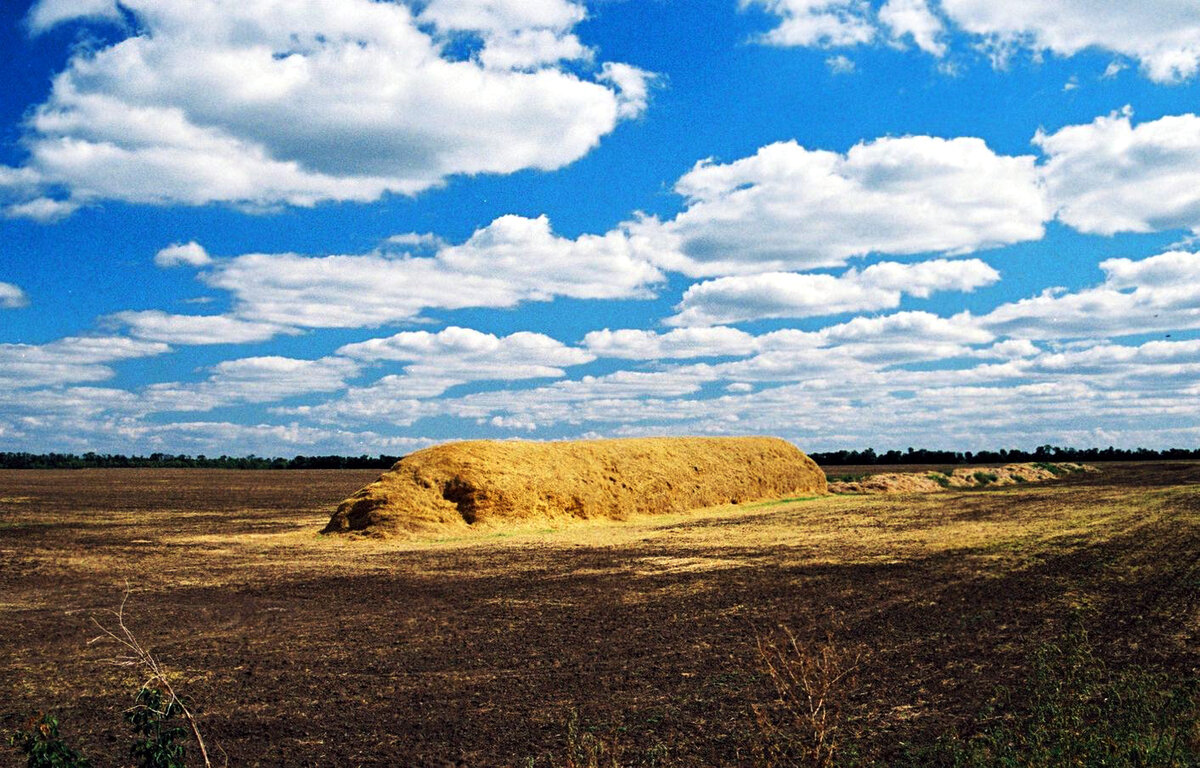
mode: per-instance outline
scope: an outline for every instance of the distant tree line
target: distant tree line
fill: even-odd
[[[266,458],[253,455],[242,457],[221,456],[215,457],[153,453],[147,456],[130,456],[89,452],[81,455],[62,453],[37,454],[22,452],[0,452],[0,469],[165,468],[187,468],[265,470],[310,469],[388,469],[403,456],[381,455],[377,457],[365,455],[351,457],[335,455]],[[1114,447],[1081,449],[1044,445],[1032,451],[1008,449],[960,452],[909,448],[905,451],[893,450],[878,454],[872,449],[808,453],[810,457],[822,466],[925,464],[984,464],[1049,461],[1056,462],[1144,461],[1167,460],[1200,460],[1200,449],[1119,449]]]
[[[101,454],[90,452],[80,455],[60,453],[37,454],[20,452],[0,452],[0,469],[74,469],[97,468],[186,468],[264,470],[309,469],[387,469],[402,457],[383,455],[373,457],[366,455],[351,457],[333,455],[319,456],[297,456],[291,459],[258,457],[252,454],[244,457],[232,457],[224,455],[217,457],[178,455],[163,453],[153,453],[148,456],[127,456],[119,454]]]
[[[905,451],[891,450],[878,455],[873,449],[827,452],[814,452],[807,454],[822,466],[925,464],[984,464],[1045,461],[1058,462],[1144,461],[1165,460],[1200,460],[1200,449],[1185,449],[1175,448],[1160,450],[1145,449],[1092,448],[1081,449],[1048,445],[1042,445],[1031,451],[1016,449],[1002,449],[997,451],[961,452],[909,448]]]

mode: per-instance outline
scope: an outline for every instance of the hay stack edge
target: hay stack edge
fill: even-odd
[[[323,531],[327,533],[355,531],[385,536],[412,533],[437,533],[521,521],[591,518],[623,519],[635,514],[661,514],[719,505],[826,492],[826,477],[813,460],[785,440],[767,437],[710,438],[690,437],[549,442],[471,441],[439,445],[407,455],[383,475],[342,502]]]

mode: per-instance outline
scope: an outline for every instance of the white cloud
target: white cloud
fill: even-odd
[[[854,72],[856,68],[855,61],[844,55],[830,56],[825,60],[826,66],[832,74],[850,74]]]
[[[177,422],[160,425],[143,425],[136,430],[136,441],[128,441],[126,445],[148,445],[176,451],[194,453],[273,456],[296,454],[310,455],[327,454],[355,455],[364,454],[405,454],[437,443],[431,438],[381,435],[373,431],[357,432],[346,430],[311,427],[295,423],[283,424],[240,424],[228,422]]]
[[[599,82],[612,84],[618,95],[618,118],[629,119],[638,117],[644,113],[648,105],[651,86],[658,84],[659,80],[654,74],[631,65],[615,62],[605,62],[598,77]]]
[[[425,308],[454,309],[470,307],[510,307],[526,301],[543,301],[559,296],[586,299],[644,298],[652,295],[648,286],[663,280],[662,274],[647,262],[642,241],[617,230],[604,235],[583,235],[574,240],[554,236],[546,217],[531,219],[510,215],[499,218],[460,245],[443,246],[432,257],[396,256],[381,252],[358,255],[307,257],[294,254],[247,254],[219,263],[202,278],[211,286],[230,291],[235,299],[235,312],[241,319],[305,327],[370,327],[417,318]]]
[[[0,344],[0,385],[13,388],[26,388],[105,380],[113,376],[114,372],[107,364],[124,360],[159,355],[171,350],[166,344],[118,337],[67,337],[47,344],[39,345],[17,344]]]
[[[585,376],[577,380],[563,381],[527,390],[477,393],[441,402],[441,410],[457,417],[485,422],[497,415],[516,417],[522,424],[542,426],[558,423],[581,424],[592,422],[632,422],[649,417],[675,419],[698,415],[703,404],[692,401],[676,401],[680,397],[696,394],[703,383],[714,378],[707,366],[688,366],[656,372],[620,371],[603,376]]]
[[[885,0],[874,7],[866,0],[740,0],[741,7],[758,6],[778,19],[778,25],[758,39],[768,45],[818,47],[860,46],[882,40],[894,42],[910,39],[918,48],[938,58],[946,55],[950,33],[957,33],[990,57],[994,65],[1002,68],[1015,53],[1024,50],[1036,58],[1048,52],[1066,58],[1087,49],[1100,49],[1137,61],[1146,77],[1161,83],[1175,83],[1192,78],[1200,67],[1200,8],[1190,0],[1004,0],[942,0],[936,4],[923,0]],[[1104,77],[1112,77],[1119,70],[1110,65]]]
[[[402,375],[387,375],[367,386],[351,388],[339,398],[314,406],[306,405],[277,409],[278,413],[315,419],[324,423],[380,421],[395,425],[409,426],[419,418],[437,414],[442,406],[434,400],[452,387],[471,382],[492,381],[513,381],[537,378],[558,378],[565,375],[563,368],[592,362],[596,356],[587,351],[567,346],[543,334],[520,332],[501,337],[461,327],[450,327],[436,333],[423,331],[407,332],[343,346],[336,353],[364,364],[394,361],[406,363]]]
[[[587,15],[582,5],[561,0],[431,0],[418,15],[418,21],[432,24],[440,30],[478,33],[483,40],[477,59],[488,68],[503,69],[533,68],[566,60],[589,59],[591,53],[570,30]]]
[[[181,315],[154,310],[118,312],[105,318],[108,322],[126,326],[133,337],[181,345],[238,344],[265,341],[281,333],[295,333],[295,331],[276,324],[248,321],[229,316]]]
[[[224,361],[216,365],[207,379],[197,383],[181,383],[177,382],[153,384],[145,388],[143,394],[146,412],[177,411],[204,411],[229,404],[272,402],[299,395],[336,391],[345,388],[348,379],[358,374],[360,367],[356,362],[344,358],[329,357],[313,360],[298,359],[279,356],[263,356]]]
[[[396,234],[387,238],[386,242],[390,245],[417,250],[424,249],[435,249],[445,246],[446,242],[440,237],[432,233],[413,233]]]
[[[743,331],[726,327],[708,327],[704,328],[679,328],[663,334],[645,330],[628,329],[592,331],[585,336],[583,343],[590,352],[603,357],[646,360],[695,358],[700,357],[743,356],[753,354],[757,349],[757,338]]]
[[[1174,251],[1137,261],[1126,259],[1110,259],[1099,263],[1107,277],[1103,285],[1074,292],[1051,289],[1038,296],[1002,305],[977,319],[980,325],[998,334],[1027,339],[1088,338],[1166,332],[1200,328],[1200,254]]]
[[[941,0],[944,13],[964,31],[990,40],[994,45],[1026,48],[1034,52],[1048,51],[1061,56],[1071,56],[1087,48],[1100,48],[1138,60],[1147,77],[1159,82],[1174,82],[1192,77],[1200,64],[1200,6],[1188,0],[1140,0],[1136,2],[1121,0],[980,0]]]
[[[586,154],[621,121],[644,110],[646,74],[633,67],[591,66],[592,53],[571,31],[584,14],[581,5],[560,0],[533,3],[435,2],[425,5],[418,19],[406,4],[368,0],[257,0],[234,4],[210,0],[123,0],[121,4],[75,0],[43,0],[30,11],[30,27],[38,32],[68,20],[129,15],[137,29],[119,42],[75,53],[27,124],[28,174],[44,189],[66,187],[69,198],[17,201],[8,213],[50,219],[88,201],[110,199],[141,203],[199,205],[218,201],[259,208],[286,204],[306,206],[325,200],[373,201],[386,192],[412,194],[439,184],[451,175],[558,169]],[[456,58],[448,42],[464,35],[478,35],[483,47],[471,58]]]
[[[16,309],[23,308],[29,305],[29,301],[27,296],[23,290],[18,286],[7,282],[0,282],[0,309]]]
[[[195,267],[203,267],[212,263],[212,258],[202,246],[194,241],[190,241],[186,243],[175,243],[158,251],[154,258],[154,262],[157,266],[165,268],[184,265]]]
[[[423,417],[435,415],[439,409],[439,403],[434,399],[458,381],[441,381],[430,378],[415,380],[403,375],[387,375],[365,387],[353,387],[339,397],[313,406],[306,405],[277,409],[276,413],[293,417],[302,417],[326,424],[366,423],[408,427]]]
[[[42,0],[33,5],[26,20],[32,32],[41,33],[63,22],[78,19],[106,19],[112,21],[120,21],[122,17],[116,0]]]
[[[650,218],[630,225],[631,231],[653,243],[660,265],[695,277],[809,269],[841,265],[851,258],[872,254],[961,253],[1040,238],[1049,213],[1032,156],[1010,157],[994,154],[981,139],[910,136],[858,144],[845,154],[804,148],[792,141],[763,146],[755,155],[729,163],[701,162],[677,182],[675,190],[686,198],[686,209],[667,223]]]
[[[972,345],[988,343],[995,337],[987,331],[958,319],[945,318],[926,312],[902,312],[878,317],[858,317],[844,323],[822,329],[818,334],[824,343],[831,346],[852,343],[890,344],[903,341],[915,341],[921,343],[933,341]]]
[[[741,7],[759,6],[780,18],[778,26],[761,36],[760,40],[768,44],[782,46],[819,46],[824,47],[854,45],[870,42],[875,36],[874,26],[869,16],[869,5],[863,0],[738,0]]]
[[[1171,116],[1133,126],[1129,108],[1121,112],[1099,117],[1089,124],[1067,126],[1050,135],[1039,131],[1034,140],[1047,156],[1042,172],[1061,221],[1085,233],[1109,235],[1121,232],[1148,232],[1179,228],[1200,232],[1200,118],[1194,114]]]
[[[336,354],[365,362],[406,361],[405,373],[411,378],[424,377],[445,381],[509,380],[546,377],[560,377],[566,374],[562,368],[591,362],[596,357],[585,350],[569,347],[550,337],[540,333],[520,332],[501,337],[466,328],[452,326],[436,333],[423,331],[407,332],[342,346]]]
[[[1100,78],[1106,80],[1115,78],[1118,74],[1128,68],[1126,64],[1119,59],[1113,59],[1106,67]]]
[[[974,347],[994,340],[994,335],[964,318],[943,318],[927,312],[910,311],[875,317],[858,317],[838,325],[827,327],[814,334],[828,353],[882,366],[890,366],[921,361],[945,361],[958,357],[968,357],[979,354]],[[769,336],[764,338],[764,347],[770,349]]]
[[[618,230],[602,235],[584,234],[573,240],[554,236],[547,216],[532,219],[514,215],[505,215],[477,231],[463,244],[445,248],[438,252],[438,260],[449,269],[467,274],[488,275],[502,279],[529,299],[544,300],[557,296],[588,299],[605,299],[652,296],[645,286],[662,281],[663,275],[647,262],[648,254],[641,242]]]
[[[941,38],[945,29],[941,21],[931,10],[926,0],[887,0],[879,10],[879,21],[890,29],[893,39],[901,40],[907,37],[921,50],[938,57],[944,56],[946,50],[946,44]]]
[[[238,455],[256,454],[262,456],[332,454],[348,455],[409,452],[434,443],[429,438],[380,434],[373,431],[356,431],[299,424],[234,423],[223,421],[152,422],[145,419],[147,410],[144,396],[123,390],[88,387],[76,387],[65,389],[0,391],[0,446],[38,445],[38,450],[75,452],[142,453],[153,451]]]
[[[37,197],[20,203],[15,203],[4,209],[4,214],[11,218],[27,218],[42,223],[52,223],[60,220],[72,214],[80,207],[78,203],[69,200],[63,201],[53,199],[46,197]]]
[[[881,262],[860,270],[852,269],[840,275],[777,273],[725,277],[692,285],[685,292],[675,314],[665,322],[674,325],[712,325],[780,317],[809,317],[898,307],[904,294],[924,298],[936,291],[969,291],[999,281],[999,273],[983,261],[976,259],[954,261],[941,259],[913,264]]]

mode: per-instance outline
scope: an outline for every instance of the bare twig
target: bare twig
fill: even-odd
[[[799,748],[805,764],[825,768],[835,765],[838,752],[843,702],[862,663],[864,654],[861,648],[838,645],[831,632],[826,642],[811,646],[802,644],[790,629],[780,625],[781,639],[768,638],[756,632],[757,648],[762,665],[778,695],[774,705],[781,711],[783,723],[778,722],[765,707],[754,706],[753,710],[760,728],[774,743],[768,746],[771,764],[788,764],[791,760],[779,743],[790,743]]]
[[[111,660],[115,666],[141,671],[145,676],[141,688],[156,688],[166,694],[164,710],[169,710],[173,704],[188,724],[206,768],[211,768],[211,763],[194,715],[184,702],[176,693],[170,681],[168,672],[151,652],[140,642],[127,625],[125,619],[125,608],[132,591],[127,582],[123,597],[117,610],[106,610],[116,619],[115,629],[104,625],[93,616],[91,620],[102,634],[90,640],[89,644],[106,641],[114,641],[125,650]]]

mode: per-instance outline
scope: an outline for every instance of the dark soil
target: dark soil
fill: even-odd
[[[1035,645],[1058,634],[1077,612],[1111,665],[1142,664],[1185,676],[1200,674],[1200,464],[1117,465],[1036,488],[928,495],[921,499],[833,499],[654,526],[634,542],[557,534],[405,548],[315,535],[339,500],[379,475],[376,471],[89,470],[0,472],[0,728],[10,730],[41,709],[57,709],[65,732],[104,766],[129,762],[122,718],[139,680],[107,663],[116,649],[88,641],[130,584],[129,625],[173,670],[199,710],[207,741],[234,766],[507,766],[562,749],[570,716],[623,749],[630,763],[652,750],[667,751],[670,766],[747,765],[759,733],[749,705],[772,699],[755,640],[784,624],[805,641],[833,640],[869,653],[848,700],[846,728],[868,759],[885,765],[904,742],[926,742],[949,730],[966,731],[996,686],[1017,680]],[[980,545],[925,548],[890,543],[929,524],[984,525],[997,520],[1048,520],[1064,519],[1055,536],[1024,543],[1019,551]],[[742,534],[757,525],[825,533],[824,523],[805,521],[829,507],[879,526],[879,545],[853,538],[765,544]],[[647,562],[732,562],[727,568],[647,568]],[[16,752],[0,747],[0,765],[20,765]]]

